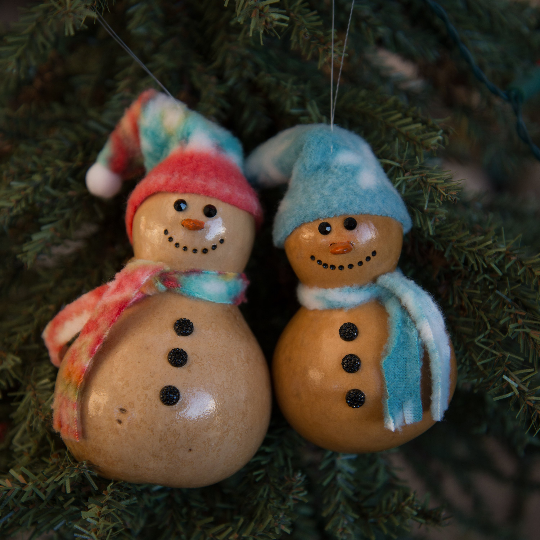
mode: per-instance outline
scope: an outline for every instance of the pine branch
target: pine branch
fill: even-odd
[[[81,518],[78,522],[73,525],[73,531],[76,536],[88,540],[97,540],[103,538],[109,538],[116,536],[124,530],[127,522],[136,514],[137,510],[134,506],[138,505],[138,499],[133,494],[123,489],[123,483],[111,482],[103,492],[89,497],[85,508],[80,512]]]
[[[260,91],[265,93],[271,105],[271,109],[279,116],[282,121],[292,124],[296,122],[301,123],[318,123],[323,122],[327,119],[320,111],[320,101],[317,96],[308,83],[301,83],[297,78],[284,73],[260,73],[255,82]]]
[[[0,390],[4,390],[13,387],[21,378],[20,373],[21,359],[12,353],[4,351],[0,351]]]
[[[30,464],[37,454],[41,452],[41,446],[47,435],[47,431],[52,422],[52,400],[56,371],[51,364],[43,362],[35,367],[25,367],[25,385],[21,386],[19,390],[11,393],[15,400],[15,407],[12,415],[16,428],[12,435],[11,445],[18,466]]]
[[[337,119],[342,121],[343,125],[351,124],[359,127],[364,137],[373,140],[372,134],[376,133],[379,139],[397,140],[404,145],[411,147],[420,160],[424,160],[424,152],[431,153],[443,147],[447,140],[447,133],[436,121],[426,118],[415,108],[409,107],[400,102],[396,97],[374,96],[365,91],[351,90],[343,94],[338,101],[337,109],[339,113]],[[394,150],[399,155],[400,149],[397,145]]]
[[[330,489],[327,489],[324,496],[322,517],[327,518],[327,524],[324,530],[331,531],[336,538],[343,539],[351,539],[357,537],[358,529],[355,522],[359,517],[354,508],[356,500],[357,492],[354,480],[354,476],[357,470],[355,464],[357,455],[334,454],[328,451],[319,469],[324,470],[331,467],[322,482],[323,486],[331,485]]]
[[[261,46],[263,42],[263,34],[269,34],[281,39],[285,35],[290,34],[290,44],[291,50],[298,50],[306,60],[310,60],[314,55],[318,56],[318,68],[330,60],[332,56],[332,32],[322,30],[323,22],[317,11],[312,9],[308,2],[304,0],[283,0],[283,9],[269,6],[282,2],[279,0],[236,0],[235,17],[233,21],[243,25],[249,24],[249,36],[259,32]],[[335,40],[334,45],[334,58],[339,58],[342,53],[343,42]],[[225,1],[225,7],[229,5],[229,0]]]
[[[249,34],[250,38],[254,33],[259,33],[261,45],[263,43],[262,38],[263,34],[268,33],[272,33],[279,38],[279,33],[276,28],[287,26],[288,17],[284,15],[285,10],[277,8],[271,7],[272,4],[280,3],[280,0],[236,0],[236,17],[233,21],[243,24],[249,20],[250,24],[249,29]],[[228,6],[229,0],[225,0],[225,7]]]
[[[429,501],[420,502],[416,499],[415,494],[399,482],[388,462],[384,458],[382,454],[354,455],[344,455],[327,452],[319,469],[324,470],[330,469],[322,480],[324,490],[323,509],[322,516],[327,518],[326,530],[338,539],[343,539],[363,537],[371,539],[379,538],[380,533],[391,539],[409,531],[410,522],[414,521],[422,524],[441,525],[443,521],[442,508],[428,509]]]
[[[290,31],[290,36],[291,50],[299,50],[305,59],[310,60],[314,55],[318,55],[318,69],[324,64],[330,63],[332,56],[332,32],[327,30],[326,32],[320,27],[324,26],[321,17],[317,11],[312,9],[309,3],[303,0],[284,0],[286,11],[292,24]],[[334,44],[334,57],[335,61],[340,58],[343,52],[343,41],[335,39]]]
[[[73,36],[75,32],[85,27],[84,23],[87,18],[94,18],[95,14],[89,9],[89,3],[83,0],[51,0],[33,6],[25,10],[19,21],[12,26],[10,33],[4,36],[4,45],[0,47],[0,70],[4,75],[0,84],[0,91],[12,90],[19,81],[27,79],[28,73],[32,72],[34,66],[45,61],[49,54],[63,36]]]
[[[540,311],[538,307],[540,264],[540,257],[523,255],[519,248],[514,247],[515,241],[505,239],[504,232],[476,225],[472,231],[461,223],[440,223],[432,237],[422,239],[417,237],[411,247],[437,263],[435,273],[425,280],[426,285],[437,275],[439,291],[450,311],[449,322],[458,340],[462,377],[498,399],[508,399],[508,406],[514,407],[527,418],[534,432],[539,428],[539,388],[535,382],[538,371],[538,359],[540,351]]]
[[[8,476],[0,479],[0,507],[2,511],[2,517],[0,521],[0,529],[4,534],[9,535],[15,530],[31,530],[35,534],[48,532],[52,529],[62,527],[69,520],[77,519],[80,515],[80,511],[74,503],[76,498],[72,495],[72,487],[80,482],[91,490],[95,487],[91,472],[82,464],[73,464],[65,455],[55,454],[48,459],[45,467],[39,473],[34,473],[25,467],[21,467],[17,470],[11,469]]]

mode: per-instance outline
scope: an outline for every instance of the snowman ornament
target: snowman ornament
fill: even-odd
[[[54,364],[60,367],[55,388],[53,424],[76,459],[87,461],[102,477],[176,487],[198,487],[213,484],[235,473],[249,461],[260,445],[268,427],[271,405],[270,377],[263,353],[237,307],[243,300],[248,281],[241,272],[247,263],[262,214],[258,199],[242,174],[242,151],[239,141],[226,131],[175,100],[154,91],[146,91],[126,112],[86,176],[90,192],[108,198],[120,189],[122,180],[146,169],[146,176],[136,185],[127,202],[126,227],[135,255],[114,280],[84,295],[61,311],[46,327],[43,336]],[[66,344],[79,334],[70,346]]]
[[[341,128],[324,125],[307,125],[288,129],[258,147],[246,162],[247,175],[254,184],[264,188],[288,182],[288,188],[276,214],[273,233],[275,246],[284,248],[291,265],[299,279],[298,297],[301,307],[282,333],[275,351],[272,366],[275,395],[282,412],[293,428],[309,441],[329,450],[350,453],[374,452],[396,447],[419,435],[443,418],[456,384],[456,362],[441,312],[431,297],[396,269],[402,246],[403,234],[411,229],[411,221],[403,201],[385,174],[369,146],[362,138]]]

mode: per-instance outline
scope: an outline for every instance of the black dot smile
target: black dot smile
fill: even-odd
[[[201,250],[197,248],[191,248],[192,253],[196,254],[200,251],[202,254],[206,254],[209,252],[209,248],[205,247]],[[217,244],[211,244],[211,250],[216,250],[218,246]],[[168,236],[168,242],[170,243],[174,242],[173,236]],[[169,235],[169,230],[165,228],[164,233],[165,236]],[[175,248],[180,248],[181,244],[177,242],[174,245]],[[188,251],[189,247],[185,245],[182,248],[183,251]],[[219,241],[219,244],[224,244],[225,241],[222,237]]]
[[[316,259],[315,255],[311,255],[310,260],[314,261],[325,269],[329,268],[331,270],[336,270],[336,266],[335,265],[324,262],[320,259]],[[377,254],[377,253],[374,249],[369,257],[369,255],[365,257],[365,262],[370,262]],[[338,265],[337,269],[341,271],[345,269],[345,265]],[[352,263],[347,265],[347,269],[352,269],[356,266]],[[365,263],[361,260],[357,262],[357,266],[361,267]]]

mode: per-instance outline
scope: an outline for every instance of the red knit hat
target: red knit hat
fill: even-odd
[[[143,93],[125,113],[87,174],[86,179],[89,192],[102,197],[111,197],[120,191],[122,181],[146,170],[147,174],[138,184],[129,197],[126,214],[126,227],[130,241],[132,241],[132,225],[136,210],[152,194],[162,192],[200,194],[215,198],[239,208],[253,215],[257,226],[262,223],[262,210],[256,194],[242,173],[243,157],[241,144],[230,132],[190,110],[182,103],[156,91],[150,90]]]
[[[238,166],[221,154],[213,152],[193,151],[181,149],[176,151],[154,168],[150,172],[135,188],[128,199],[126,215],[126,228],[131,242],[134,214],[143,201],[153,194],[160,192],[198,194],[216,198],[224,202],[237,207],[253,215],[258,227],[262,222],[262,210],[257,195],[248,183]]]

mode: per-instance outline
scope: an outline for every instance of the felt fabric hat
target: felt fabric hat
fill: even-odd
[[[356,134],[335,126],[332,131],[329,125],[322,124],[298,126],[285,130],[261,145],[246,160],[246,175],[256,187],[269,187],[289,182],[289,186],[276,214],[273,233],[275,246],[282,247],[291,232],[302,224],[316,220],[344,215],[361,214],[391,217],[402,224],[404,233],[410,230],[412,223],[403,200],[388,178],[367,142]]]
[[[89,191],[95,195],[108,198],[119,192],[123,181],[146,172],[146,176],[140,181],[128,199],[126,215],[126,228],[131,242],[133,219],[136,211],[145,199],[158,192],[187,193],[206,195],[235,206],[253,215],[258,226],[262,220],[262,210],[255,191],[248,183],[243,173],[243,153],[240,141],[228,131],[191,110],[183,103],[153,90],[149,90],[140,95],[125,113],[97,158],[96,162],[87,172],[86,181]]]

